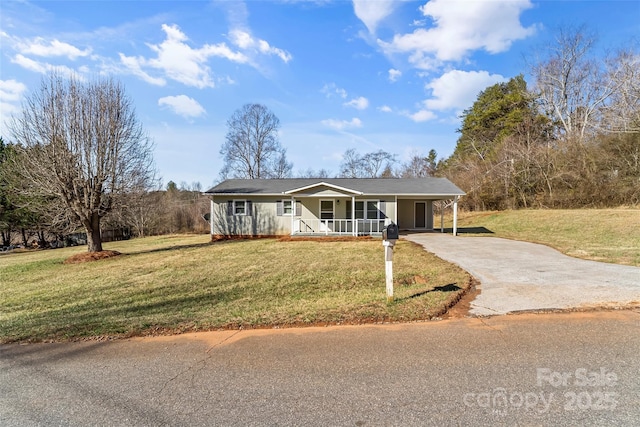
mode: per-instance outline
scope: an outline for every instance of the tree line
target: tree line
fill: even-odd
[[[555,35],[555,39],[530,61],[532,84],[530,89],[521,75],[487,88],[481,92],[472,106],[463,113],[460,134],[454,153],[438,165],[438,174],[448,177],[468,193],[461,203],[468,208],[477,210],[538,207],[563,208],[632,205],[640,204],[640,52],[631,45],[609,54],[603,59],[595,57],[595,37],[586,27],[560,29]]]
[[[177,233],[206,233],[210,228],[203,214],[209,210],[209,201],[201,195],[203,190],[201,184],[197,182],[189,184],[183,182],[179,186],[171,180],[164,188],[158,180],[150,180],[147,186],[120,195],[121,201],[101,222],[101,242],[119,235],[141,237]],[[45,248],[55,245],[77,244],[78,240],[68,238],[85,232],[80,222],[67,219],[60,215],[60,201],[55,197],[40,197],[26,191],[14,181],[20,176],[15,173],[16,164],[11,162],[18,154],[15,145],[5,143],[0,137],[0,244],[5,247],[14,244],[19,244],[24,246]],[[79,239],[83,244],[86,239]]]

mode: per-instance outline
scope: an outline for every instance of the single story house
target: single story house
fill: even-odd
[[[433,202],[452,199],[454,218],[453,227],[455,236],[457,229],[457,200],[465,193],[446,178],[404,178],[310,178],[288,179],[228,179],[203,193],[211,198],[209,219],[212,237],[238,236],[313,235],[375,235],[381,233],[384,226],[392,222],[396,223],[400,230],[428,231],[434,228]]]

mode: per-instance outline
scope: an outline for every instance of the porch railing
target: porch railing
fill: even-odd
[[[358,219],[354,220],[348,219],[296,219],[294,222],[294,229],[292,234],[322,234],[327,235],[331,234],[346,235],[366,235],[382,233],[385,223],[385,219]]]

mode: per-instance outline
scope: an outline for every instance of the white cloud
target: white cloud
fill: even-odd
[[[431,90],[432,97],[424,101],[425,107],[430,110],[446,110],[455,109],[462,110],[471,106],[476,99],[479,93],[487,87],[499,82],[508,80],[500,74],[490,74],[486,71],[470,71],[452,70],[433,80],[426,85],[426,88]]]
[[[16,104],[22,99],[22,95],[26,90],[26,86],[22,83],[12,79],[8,80],[0,80],[0,114],[4,119],[11,114],[18,112],[19,108]]]
[[[400,76],[401,78],[402,72],[399,70],[397,70],[392,68],[388,70],[388,77],[391,82],[393,82],[397,81]]]
[[[166,85],[166,79],[159,77],[153,77],[149,75],[149,74],[142,70],[141,65],[145,62],[144,58],[128,57],[121,53],[119,53],[120,59],[122,63],[132,74],[141,78],[148,83],[155,85],[162,86]]]
[[[351,128],[358,128],[362,127],[362,121],[358,118],[354,118],[350,121],[330,119],[320,121],[325,126],[339,131]]]
[[[267,41],[260,39],[255,39],[246,31],[235,29],[230,32],[230,38],[232,43],[243,50],[253,50],[265,54],[278,56],[283,62],[287,63],[292,59],[292,55],[287,51],[271,46]]]
[[[189,39],[180,29],[177,25],[162,24],[162,29],[166,34],[166,39],[159,45],[148,44],[149,48],[157,53],[157,57],[148,59],[141,57],[130,57],[120,54],[121,61],[133,74],[141,77],[152,84],[161,84],[162,79],[153,77],[144,71],[142,67],[150,67],[161,71],[169,78],[189,86],[200,88],[214,87],[214,82],[212,78],[210,68],[205,64],[210,57],[220,57],[236,63],[249,63],[249,58],[241,52],[234,52],[224,43],[212,45],[206,44],[199,48],[192,48],[186,43]]]
[[[28,58],[21,54],[16,54],[10,61],[28,70],[43,74],[44,74],[50,71],[54,71],[70,76],[72,75],[79,79],[83,79],[82,75],[78,73],[74,70],[66,66],[60,65],[54,65],[47,63],[39,62],[32,59]]]
[[[18,54],[13,57],[11,61],[16,64],[28,70],[40,73],[46,73],[48,68],[47,68],[46,64],[44,64],[26,57],[22,54]]]
[[[162,107],[167,107],[177,114],[187,118],[199,117],[205,113],[204,108],[195,100],[185,95],[180,95],[176,96],[169,96],[158,99],[158,105]]]
[[[56,39],[46,42],[44,38],[39,37],[34,40],[29,42],[25,41],[19,42],[16,47],[19,52],[23,54],[30,54],[45,57],[52,57],[63,56],[73,60],[79,57],[89,56],[92,50],[89,48],[82,50],[70,44],[60,41]]]
[[[393,112],[392,111],[391,107],[387,106],[388,105],[384,105],[378,108],[378,110],[382,112],[389,113]]]
[[[331,98],[332,96],[336,95],[343,99],[347,99],[347,94],[346,90],[343,89],[338,87],[335,83],[328,83],[330,84],[325,84],[322,89],[321,92],[325,94],[327,98]]]
[[[412,120],[415,122],[423,122],[435,119],[437,116],[431,111],[424,109],[422,109],[415,113],[411,114],[404,114],[407,116]]]
[[[22,93],[26,90],[26,86],[22,83],[12,79],[8,80],[0,80],[0,98],[4,101],[17,101],[21,99]]]
[[[286,63],[292,59],[292,55],[286,51],[272,46],[265,40],[253,38],[248,31],[236,29],[230,32],[229,39],[239,50],[233,50],[226,43],[206,44],[199,47],[191,47],[188,43],[189,39],[183,31],[176,25],[163,24],[162,29],[166,35],[166,39],[160,44],[146,44],[149,48],[157,54],[156,58],[130,57],[120,53],[121,63],[133,74],[152,84],[159,85],[166,84],[165,78],[171,79],[187,85],[199,88],[214,87],[216,81],[207,63],[211,57],[222,58],[235,63],[256,66],[252,58],[256,55],[275,55]],[[146,69],[150,68],[163,72],[162,76],[152,76]]]
[[[41,37],[30,40],[11,36],[5,32],[0,32],[0,36],[3,40],[2,44],[5,45],[17,53],[11,58],[11,62],[27,70],[43,74],[53,70],[68,75],[74,75],[79,78],[82,78],[81,74],[88,72],[88,66],[82,65],[76,70],[64,65],[55,65],[34,59],[30,56],[41,57],[64,57],[70,60],[75,60],[79,57],[89,57],[92,50],[89,48],[82,50],[70,44],[55,39],[48,41]]]
[[[486,71],[469,71],[453,70],[444,74],[438,78],[432,80],[426,85],[426,89],[431,90],[431,97],[422,102],[422,108],[418,111],[414,113],[405,112],[401,113],[416,122],[424,122],[438,118],[437,117],[436,111],[446,111],[455,110],[458,114],[463,110],[470,107],[477,98],[478,94],[488,87],[496,83],[506,81],[504,76],[497,74],[490,74]]]
[[[343,104],[345,106],[356,108],[356,109],[361,110],[368,108],[369,104],[369,102],[367,98],[363,97],[359,97],[351,100]]]
[[[457,61],[466,57],[470,52],[482,49],[493,54],[508,50],[513,42],[535,34],[536,26],[531,26],[526,28],[521,25],[519,18],[522,12],[533,7],[530,0],[462,1],[456,0],[431,0],[420,8],[424,15],[434,22],[434,26],[430,28],[418,28],[414,32],[402,35],[396,34],[391,42],[377,41],[386,53],[408,53],[410,62],[420,69],[432,69],[438,66],[444,61]]]
[[[353,0],[354,12],[357,17],[364,23],[371,34],[375,33],[377,27],[379,23],[392,13],[397,3],[392,0]]]

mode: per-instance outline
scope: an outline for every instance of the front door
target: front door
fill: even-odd
[[[426,202],[416,202],[415,205],[415,228],[419,229],[422,228],[426,228]]]
[[[334,219],[334,200],[321,200],[320,203],[320,219]]]

